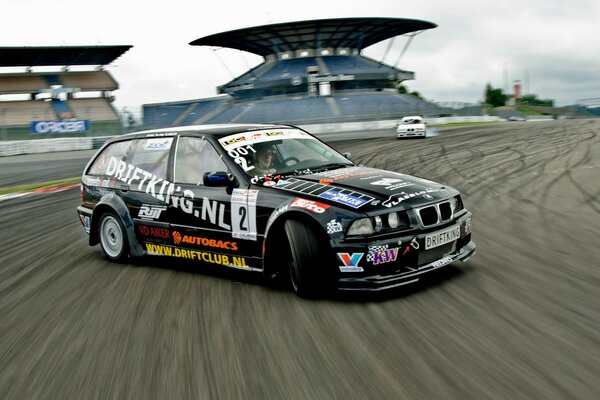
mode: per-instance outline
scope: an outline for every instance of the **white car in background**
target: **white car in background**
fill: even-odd
[[[401,121],[397,128],[397,139],[408,137],[421,137],[425,138],[427,130],[426,123],[421,116],[404,116]]]

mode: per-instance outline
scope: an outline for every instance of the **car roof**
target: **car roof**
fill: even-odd
[[[119,140],[143,137],[150,137],[162,134],[177,134],[187,132],[213,136],[218,138],[236,133],[257,130],[270,129],[295,128],[295,126],[278,124],[209,124],[205,125],[199,125],[179,126],[139,131],[114,137],[112,140]]]

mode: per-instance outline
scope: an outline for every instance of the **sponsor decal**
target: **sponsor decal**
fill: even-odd
[[[389,245],[385,244],[387,245],[370,246],[368,250],[367,257],[367,261],[373,263],[373,265],[377,265],[396,261],[399,251],[398,247],[393,248],[389,248]]]
[[[426,196],[424,195],[430,196],[432,200],[434,198],[428,194],[445,190],[444,188],[430,188],[428,189],[413,193],[400,192],[400,193],[393,194],[386,200],[381,205],[388,208],[398,205],[404,201],[415,197],[422,196]]]
[[[272,130],[255,131],[239,133],[227,136],[219,139],[219,142],[224,149],[228,151],[238,147],[258,143],[271,141],[273,138],[282,139],[288,139],[299,138],[316,140],[316,139],[297,129],[281,129],[283,130],[271,131]]]
[[[162,212],[166,210],[167,206],[162,206],[143,204],[140,208],[138,213],[138,217],[145,220],[150,220],[159,219]]]
[[[446,257],[432,263],[431,266],[434,268],[439,268],[449,264],[452,262],[452,258],[450,257]]]
[[[355,195],[347,193],[334,189],[329,189],[318,196],[324,198],[355,208],[358,208],[367,202],[372,200],[372,198],[368,198],[368,199],[355,196]]]
[[[327,223],[326,228],[328,234],[343,232],[343,228],[341,224],[341,223],[334,219],[332,219]]]
[[[89,130],[90,124],[90,120],[66,120],[62,121],[31,121],[30,132],[32,134],[51,134],[68,133],[85,132]]]
[[[94,177],[84,176],[82,179],[82,183],[88,186],[107,188],[111,187],[110,186],[110,180],[108,179],[104,179],[96,177]]]
[[[219,226],[230,231],[231,227],[225,220],[225,204],[214,201],[204,197],[201,210],[197,208],[194,210],[194,193],[187,189],[182,191],[183,196],[174,195],[175,192],[181,192],[181,187],[174,184],[149,172],[117,159],[111,156],[105,173],[131,186],[133,182],[137,182],[137,190],[145,192],[158,200],[167,204],[171,204],[175,209],[180,209],[185,213],[191,215]]]
[[[149,172],[111,156],[107,167],[106,174],[130,185],[135,181],[138,183],[137,190],[142,191],[166,203],[170,203],[176,208],[180,208],[185,212],[189,214],[193,214],[193,203],[194,195],[191,190],[183,190],[183,196],[173,196],[174,191],[181,191],[181,187],[176,186],[172,183]]]
[[[200,261],[202,262],[239,268],[249,268],[245,258],[195,250],[183,249],[169,246],[147,243],[145,245],[147,253],[154,255],[161,255]]]
[[[290,205],[291,207],[295,207],[305,209],[315,213],[320,214],[324,213],[329,207],[328,205],[314,201],[296,197]]]
[[[83,224],[85,232],[89,233],[90,231],[90,217],[88,216],[81,215],[79,216],[82,224]]]
[[[353,177],[358,177],[366,175],[372,174],[372,171],[361,167],[353,166],[355,167],[350,167],[327,171],[319,172],[314,175],[326,177],[329,182],[346,179]]]
[[[168,229],[167,228],[155,227],[143,225],[138,225],[138,229],[140,233],[144,236],[155,237],[153,238],[169,239],[170,237],[170,233]]]
[[[234,189],[231,196],[231,211],[232,237],[245,240],[250,240],[257,241],[256,213],[256,204],[259,191],[257,190],[245,189]]]
[[[168,148],[170,147],[172,141],[172,137],[167,137],[169,138],[158,138],[148,139],[146,142],[144,149],[148,151],[169,149]]]
[[[376,181],[370,182],[371,185],[382,186],[388,186],[403,182],[403,180],[402,179],[390,178],[384,178]]]
[[[268,231],[275,220],[277,218],[283,213],[288,210],[288,206],[287,204],[275,210],[270,216],[268,220],[266,225],[265,232],[267,232]]]
[[[380,186],[384,186],[386,190],[392,191],[410,186],[415,185],[412,183],[403,181],[402,179],[392,178],[384,178],[376,181],[370,182],[371,185]]]
[[[341,260],[344,265],[339,266],[340,272],[362,272],[365,270],[358,265],[364,254],[365,253],[337,253],[338,258]]]
[[[183,243],[205,246],[206,247],[219,248],[228,250],[237,251],[238,249],[238,244],[235,242],[218,240],[190,235],[183,235],[177,231],[173,231],[173,242],[177,245]]]
[[[309,75],[308,78],[308,83],[330,82],[339,81],[350,81],[355,79],[355,75],[351,74],[343,74],[333,75],[328,75],[317,76]]]

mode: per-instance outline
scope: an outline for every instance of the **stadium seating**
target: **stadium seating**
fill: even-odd
[[[50,103],[42,100],[36,101],[4,101],[0,102],[0,125],[13,126],[18,126],[29,125],[31,121],[40,120],[53,120],[57,118],[56,114],[53,109]]]
[[[0,94],[23,94],[34,93],[40,89],[45,89],[50,87],[49,85],[42,75],[36,74],[2,74],[0,77]]]
[[[93,91],[108,91],[117,90],[119,87],[117,83],[111,75],[106,71],[87,71],[83,72],[75,72],[63,73],[58,76],[62,82],[62,85],[67,88],[78,88],[82,90]]]
[[[69,100],[68,103],[75,117],[81,119],[85,119],[93,121],[118,121],[120,118],[116,111],[106,98],[83,98],[81,99],[77,99]]]

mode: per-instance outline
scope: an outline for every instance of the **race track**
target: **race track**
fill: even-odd
[[[510,123],[449,130],[425,140],[396,141],[393,135],[356,143],[339,143],[338,149],[352,152],[354,160],[366,165],[409,173],[446,183],[461,190],[467,207],[474,213],[473,230],[478,252],[469,262],[456,264],[426,283],[378,296],[339,296],[317,301],[302,300],[290,291],[265,288],[259,279],[241,272],[230,273],[178,264],[171,259],[145,260],[129,265],[113,264],[102,258],[98,247],[89,247],[75,211],[79,194],[77,189],[0,201],[0,399],[513,399],[599,399],[600,390],[600,120],[571,120],[565,121]]]

